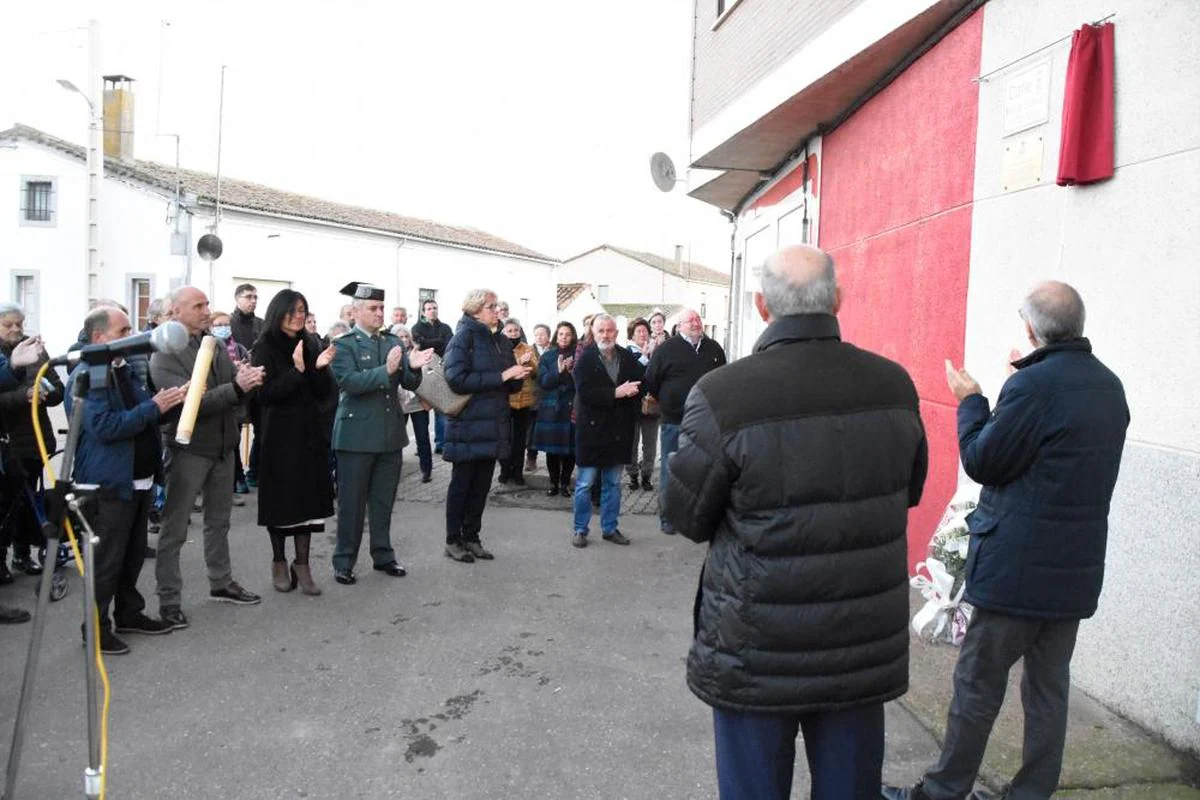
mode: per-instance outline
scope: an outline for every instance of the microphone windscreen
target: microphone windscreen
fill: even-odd
[[[155,328],[151,336],[152,347],[155,352],[177,353],[186,349],[188,342],[187,328],[180,322],[171,320]]]

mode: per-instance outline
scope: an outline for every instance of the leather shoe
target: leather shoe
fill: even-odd
[[[881,788],[881,797],[885,800],[931,800],[922,787],[921,781],[911,787],[897,787],[884,784]]]
[[[426,472],[422,474],[421,483],[425,484],[430,483],[432,479],[430,473]]]
[[[357,579],[353,571],[349,569],[334,569],[334,578],[337,583],[345,585],[352,585],[356,583]]]
[[[405,568],[399,562],[393,562],[383,565],[373,565],[374,570],[383,572],[392,577],[404,577],[407,573]]]

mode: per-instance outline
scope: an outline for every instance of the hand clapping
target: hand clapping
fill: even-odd
[[[960,370],[955,369],[950,359],[945,359],[945,367],[949,388],[959,402],[969,396],[983,393],[977,381],[964,369]]]
[[[34,336],[24,340],[15,346],[10,357],[10,363],[15,369],[37,363],[45,353],[41,336]]]
[[[415,369],[419,369],[427,364],[432,360],[434,353],[433,348],[427,348],[422,350],[414,350],[409,353],[409,362],[411,367]]]
[[[627,381],[616,387],[616,397],[619,399],[633,397],[639,393],[640,389],[640,381]]]

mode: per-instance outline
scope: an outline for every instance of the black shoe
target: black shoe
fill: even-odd
[[[352,585],[356,583],[357,579],[352,569],[334,569],[334,578],[337,583],[345,585]]]
[[[573,487],[565,485],[561,488],[560,492],[563,497],[572,497],[574,493]]]
[[[19,624],[31,621],[31,614],[28,610],[8,606],[0,605],[0,624]]]
[[[639,483],[638,476],[635,474],[629,476],[629,488],[631,491],[635,491],[639,489]]]
[[[654,488],[649,477],[643,477],[641,480],[641,489],[644,491],[653,491]],[[636,486],[632,488],[637,488]]]
[[[524,478],[522,474],[514,474],[511,479],[513,484],[519,486],[524,486],[526,483]]]
[[[466,548],[463,543],[456,542],[446,544],[444,552],[446,556],[456,561],[463,563],[473,563],[476,559]]]
[[[3,559],[0,559],[0,585],[10,584],[14,582],[14,578],[7,564]]]
[[[392,577],[404,577],[407,573],[403,565],[396,561],[383,565],[374,565],[373,569],[377,571],[383,572]]]
[[[606,541],[620,545],[628,545],[632,542],[618,530],[620,529],[615,529],[613,532],[602,534],[602,538]]]
[[[510,478],[509,474],[505,472],[501,472],[497,479],[497,483],[501,485],[505,485],[509,482]]]
[[[171,625],[173,630],[180,630],[188,628],[190,624],[187,618],[178,605],[165,605],[160,608],[160,617],[163,622]]]
[[[427,484],[431,482],[432,478],[429,472],[422,473],[421,483]]]
[[[434,452],[435,454],[439,455],[443,454],[444,447],[440,446],[440,445],[435,447]]]
[[[118,655],[127,654],[131,651],[128,645],[110,630],[106,628],[102,628],[99,633],[99,644],[101,653],[107,655]]]
[[[234,494],[249,494],[250,492],[249,486],[245,480],[235,482]]]
[[[42,565],[38,564],[29,553],[22,554],[18,552],[14,552],[12,560],[12,564],[13,568],[31,576],[37,576],[42,574],[43,570]]]
[[[896,787],[885,784],[881,787],[881,797],[885,800],[931,800],[928,795],[924,790],[920,781],[912,787]]]
[[[481,542],[477,541],[468,541],[463,543],[463,547],[476,559],[481,560],[494,560],[494,555],[484,548]]]
[[[151,618],[139,612],[123,619],[115,622],[115,631],[119,633],[133,633],[149,635],[160,635],[169,633],[175,628],[171,623]]]
[[[155,548],[147,546],[144,551],[143,557],[148,560],[152,560],[156,558],[157,552]]]
[[[235,582],[231,581],[229,585],[222,589],[210,591],[210,599],[217,601],[226,602],[243,605],[251,605],[261,603],[261,597],[253,593],[246,590]]]
[[[547,492],[547,496],[553,497],[558,495],[560,491],[559,485],[552,483],[549,488]]]

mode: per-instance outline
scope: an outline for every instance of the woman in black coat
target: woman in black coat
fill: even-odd
[[[289,592],[299,584],[304,594],[317,595],[322,592],[314,583],[308,561],[312,533],[324,531],[324,519],[333,515],[333,488],[329,470],[329,440],[324,429],[323,403],[336,388],[327,367],[335,355],[333,346],[319,351],[316,338],[305,335],[304,325],[309,306],[301,293],[285,289],[276,294],[266,311],[263,333],[252,349],[251,364],[267,368],[262,386],[258,390],[260,448],[259,453],[258,525],[267,527],[273,547],[272,575],[275,590]],[[288,536],[294,537],[295,559],[289,571],[284,546]]]
[[[465,564],[477,559],[490,560],[494,556],[483,547],[479,537],[482,525],[482,517],[496,461],[508,458],[512,446],[521,447],[522,443],[511,443],[509,394],[519,390],[532,368],[515,364],[511,346],[504,337],[495,335],[499,323],[496,294],[486,289],[477,289],[469,293],[463,304],[463,315],[445,351],[444,372],[448,387],[456,393],[472,395],[466,406],[458,415],[446,419],[443,459],[453,464],[446,504],[446,556]]]

